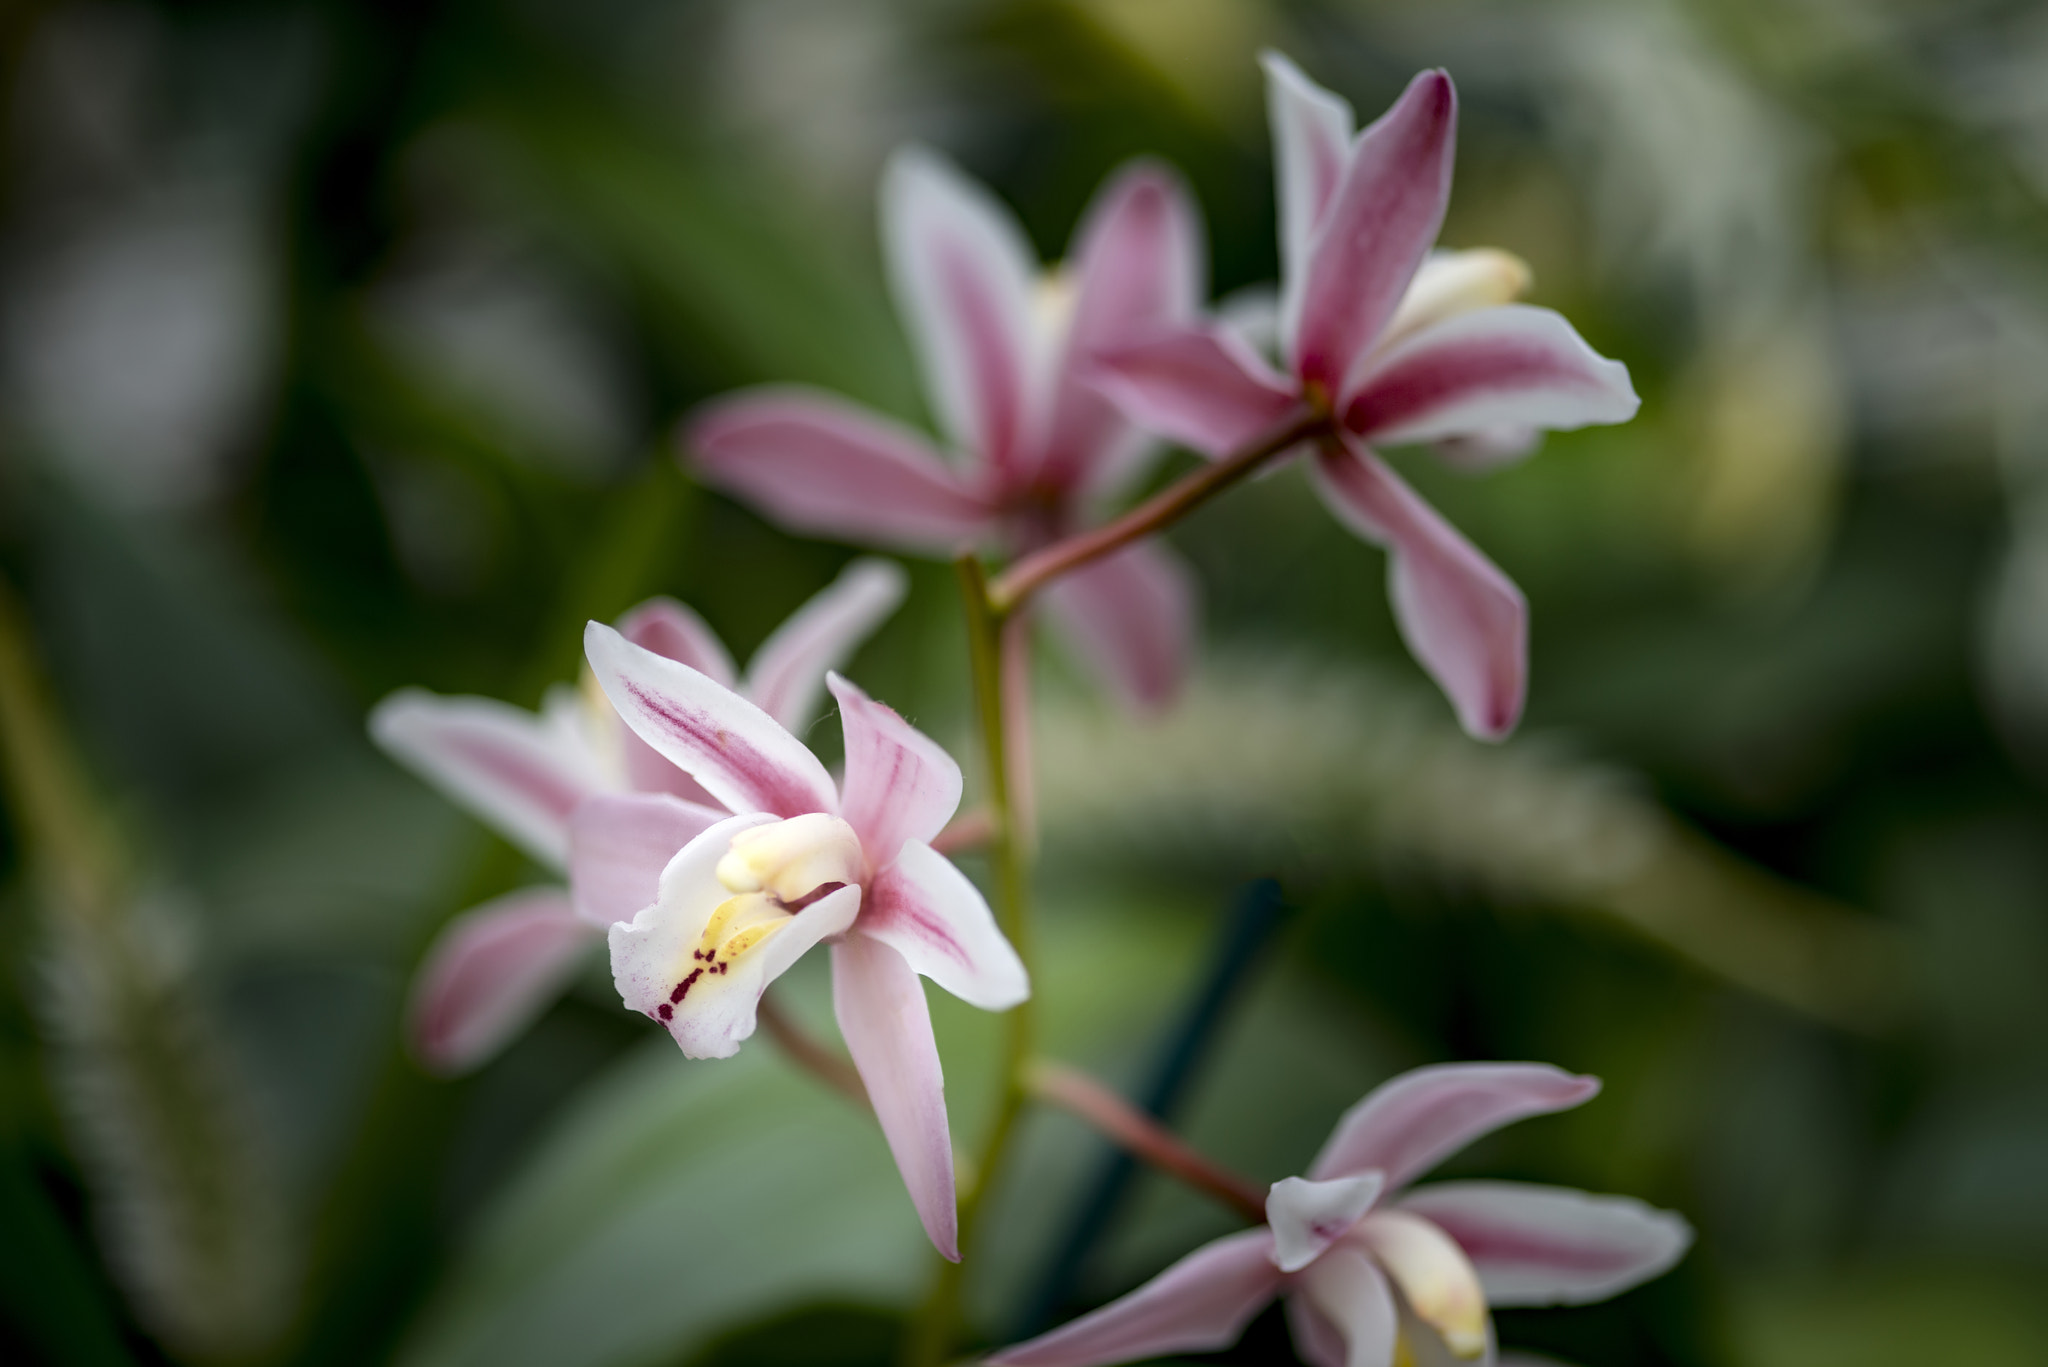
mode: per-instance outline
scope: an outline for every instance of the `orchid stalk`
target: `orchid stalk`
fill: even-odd
[[[1138,1292],[991,1361],[1075,1367],[1224,1345],[1272,1298],[1285,1295],[1298,1347],[1317,1367],[1493,1360],[1489,1306],[1593,1299],[1659,1273],[1685,1250],[1684,1222],[1631,1202],[1513,1184],[1408,1184],[1442,1157],[1501,1124],[1582,1104],[1599,1083],[1536,1064],[1447,1065],[1397,1077],[1348,1112],[1308,1175],[1260,1188],[1210,1161],[1084,1074],[1035,1056],[1027,630],[1041,606],[1111,693],[1143,709],[1171,701],[1192,653],[1194,584],[1159,534],[1245,478],[1298,457],[1334,517],[1389,555],[1388,587],[1403,638],[1474,738],[1503,739],[1520,720],[1526,688],[1527,605],[1513,582],[1394,473],[1377,449],[1419,443],[1466,471],[1526,456],[1542,431],[1627,420],[1638,403],[1624,367],[1595,353],[1559,314],[1515,303],[1530,274],[1507,252],[1438,250],[1456,136],[1457,94],[1443,71],[1419,74],[1389,111],[1360,131],[1350,106],[1274,54],[1265,63],[1278,173],[1282,283],[1266,356],[1246,323],[1201,314],[1202,234],[1177,178],[1141,162],[1110,179],[1076,231],[1072,265],[1042,273],[1003,206],[930,152],[901,152],[883,178],[882,234],[891,281],[925,379],[938,442],[817,391],[773,387],[719,399],[686,424],[682,450],[701,475],[793,530],[955,558],[985,777],[989,897],[940,850],[964,783],[947,751],[835,670],[902,593],[900,570],[864,561],[774,637],[744,679],[693,613],[662,601],[586,631],[587,687],[534,717],[499,704],[401,693],[380,707],[372,729],[384,746],[496,825],[568,882],[521,891],[460,918],[424,970],[415,1014],[420,1053],[444,1072],[474,1066],[517,1032],[601,934],[622,1003],[660,1025],[690,1058],[729,1058],[762,1026],[803,1066],[871,1107],[940,1264],[904,1346],[921,1367],[949,1361],[961,1338],[960,1268],[1028,1103],[1054,1103],[1258,1225],[1188,1256]],[[996,1111],[973,1159],[958,1173],[923,979],[1005,1019]],[[783,1018],[763,995],[800,957],[823,946],[831,957],[835,1015],[851,1064]],[[1109,513],[1167,441],[1191,448],[1207,463],[1117,516]],[[798,736],[822,689],[835,701],[845,739],[845,770],[835,777]]]

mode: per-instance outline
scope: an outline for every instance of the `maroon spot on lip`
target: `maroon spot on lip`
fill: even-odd
[[[657,1013],[660,1020],[666,1022],[673,1018],[673,1009],[671,1005],[664,1003],[658,1007]]]
[[[691,986],[704,974],[705,970],[701,967],[692,970],[685,978],[680,981],[672,991],[669,1002],[679,1004],[686,996]],[[664,1005],[662,1011],[668,1011],[668,1006]]]

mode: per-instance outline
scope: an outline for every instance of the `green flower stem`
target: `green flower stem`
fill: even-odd
[[[994,876],[996,920],[1029,972],[1034,972],[1034,944],[1028,902],[1028,840],[1016,802],[1003,683],[1003,639],[1006,614],[994,609],[981,563],[970,552],[957,560],[968,631],[971,669],[985,757],[991,830],[988,849]],[[959,1199],[959,1240],[963,1255],[972,1248],[983,1205],[1005,1158],[1027,1100],[1035,1037],[1035,1000],[1028,999],[1006,1014],[1002,1088],[995,1115],[981,1150],[964,1179]],[[947,1361],[959,1334],[962,1264],[941,1261],[929,1292],[906,1341],[904,1359],[912,1367],[935,1367]]]

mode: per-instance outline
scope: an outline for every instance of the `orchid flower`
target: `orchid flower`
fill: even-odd
[[[1485,1133],[1520,1119],[1577,1106],[1598,1092],[1598,1080],[1535,1064],[1463,1064],[1419,1068],[1383,1084],[1343,1116],[1305,1178],[1289,1178],[1271,1187],[1265,1226],[1223,1238],[1193,1252],[1139,1289],[1075,1322],[988,1358],[1004,1367],[1089,1367],[1227,1347],[1274,1297],[1283,1295],[1297,1352],[1314,1367],[1382,1367],[1495,1361],[1489,1307],[1584,1303],[1605,1298],[1668,1270],[1689,1246],[1690,1230],[1681,1218],[1629,1199],[1513,1182],[1445,1182],[1409,1189],[1411,1180]]]
[[[964,543],[1022,553],[1068,534],[1139,478],[1156,447],[1086,381],[1093,353],[1194,321],[1207,271],[1198,218],[1178,180],[1162,166],[1139,162],[1120,171],[1099,191],[1076,233],[1067,266],[1042,275],[1021,227],[991,195],[927,150],[907,149],[891,159],[881,189],[881,230],[894,291],[922,368],[930,408],[956,457],[948,459],[916,432],[833,396],[792,386],[755,389],[711,404],[691,422],[683,438],[703,475],[790,529],[911,551],[953,555]],[[1142,707],[1167,701],[1185,671],[1194,620],[1194,580],[1183,562],[1158,544],[1140,542],[1065,578],[1045,596],[1050,618],[1083,662],[1119,695]]]
[[[467,1071],[492,1057],[554,1000],[614,918],[631,915],[653,897],[653,884],[620,886],[606,852],[622,844],[656,850],[662,860],[730,813],[716,800],[638,740],[595,691],[556,687],[538,715],[486,697],[439,697],[418,689],[403,689],[381,702],[370,717],[370,734],[389,753],[556,873],[570,872],[572,842],[590,866],[577,898],[559,884],[523,889],[459,915],[436,938],[414,983],[410,1014],[413,1051],[429,1068],[446,1074]],[[696,613],[669,598],[655,598],[631,610],[618,624],[624,637],[737,689],[786,726],[802,725],[815,713],[827,669],[842,663],[903,598],[906,576],[894,563],[871,559],[856,562],[771,634],[740,678],[724,645]]]
[[[1387,113],[1355,136],[1353,110],[1275,53],[1264,57],[1275,143],[1283,282],[1276,329],[1284,370],[1276,370],[1240,333],[1219,324],[1174,330],[1119,348],[1099,348],[1095,380],[1137,424],[1216,458],[1231,453],[1302,413],[1323,413],[1335,426],[1313,457],[1313,485],[1340,522],[1390,552],[1390,590],[1397,621],[1412,651],[1449,697],[1468,733],[1494,739],[1512,730],[1522,710],[1526,674],[1526,604],[1517,587],[1376,456],[1373,446],[1428,442],[1462,466],[1494,464],[1532,448],[1537,431],[1625,421],[1639,406],[1623,365],[1597,356],[1559,314],[1510,302],[1527,283],[1527,269],[1508,254],[1488,250],[1431,254],[1448,201],[1456,120],[1455,89],[1444,71],[1422,72]]]
[[[592,622],[585,648],[595,678],[628,727],[737,815],[714,824],[668,859],[657,846],[615,842],[604,856],[611,882],[655,888],[646,906],[609,930],[614,979],[626,1005],[662,1023],[688,1057],[728,1057],[753,1033],[761,993],[807,950],[830,940],[835,1013],[843,1036],[926,1232],[945,1257],[958,1260],[953,1157],[938,1055],[919,974],[983,1010],[1006,1010],[1029,996],[1027,973],[974,884],[930,844],[959,806],[962,772],[942,748],[842,677],[828,675],[845,734],[845,778],[838,784],[806,746],[765,711],[705,674]]]

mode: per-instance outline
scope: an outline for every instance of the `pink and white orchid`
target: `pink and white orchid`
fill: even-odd
[[[1452,80],[1441,70],[1419,74],[1388,113],[1354,136],[1353,109],[1275,53],[1264,57],[1275,144],[1283,280],[1277,329],[1284,371],[1275,369],[1235,330],[1219,325],[1169,330],[1126,347],[1098,347],[1094,380],[1139,425],[1216,458],[1238,450],[1306,411],[1328,415],[1337,428],[1314,455],[1313,482],[1324,501],[1346,527],[1389,550],[1392,605],[1408,645],[1450,698],[1468,733],[1494,739],[1512,730],[1522,710],[1526,672],[1526,603],[1516,586],[1377,457],[1373,446],[1432,442],[1448,460],[1467,467],[1498,463],[1533,448],[1537,431],[1625,421],[1639,406],[1623,365],[1600,357],[1553,311],[1511,303],[1528,281],[1525,266],[1495,250],[1431,253],[1449,198],[1457,109]]]
[[[609,931],[615,981],[626,1005],[662,1023],[689,1057],[728,1057],[753,1033],[761,993],[807,950],[831,941],[835,1016],[926,1232],[945,1257],[958,1259],[953,1157],[939,1059],[919,974],[976,1007],[1004,1011],[1029,996],[1028,975],[974,884],[930,844],[959,806],[962,772],[942,748],[842,677],[827,676],[845,731],[845,774],[837,785],[817,757],[768,713],[704,674],[592,622],[585,648],[595,678],[624,721],[648,746],[689,774],[735,815],[708,828],[670,859],[618,845],[606,853],[612,879],[656,888],[645,907]]]
[[[1681,1217],[1623,1198],[1513,1182],[1444,1182],[1408,1189],[1413,1179],[1477,1138],[1512,1121],[1577,1106],[1598,1092],[1598,1080],[1535,1064],[1464,1064],[1421,1068],[1386,1082],[1343,1116],[1305,1178],[1289,1178],[1271,1187],[1265,1226],[1220,1239],[1190,1254],[1136,1291],[1064,1327],[990,1356],[1001,1367],[1088,1367],[1226,1347],[1275,1296],[1284,1296],[1296,1349],[1314,1367],[1382,1367],[1495,1361],[1489,1306],[1578,1304],[1606,1298],[1668,1270],[1690,1245],[1691,1232]]]
[[[1068,265],[1043,275],[1015,218],[989,194],[929,151],[898,152],[882,179],[881,228],[892,285],[922,368],[930,408],[956,458],[943,457],[922,435],[831,395],[789,386],[753,390],[713,403],[690,422],[683,439],[705,476],[794,530],[946,556],[969,544],[1021,553],[1069,534],[1139,478],[1156,446],[1086,381],[1094,353],[1194,322],[1207,270],[1199,220],[1177,178],[1161,166],[1139,162],[1120,171],[1099,192],[1076,233]],[[1192,574],[1178,558],[1157,543],[1139,543],[1065,578],[1045,595],[1051,621],[1106,685],[1139,706],[1169,699],[1186,668],[1195,616]]]
[[[621,847],[665,861],[694,836],[730,815],[727,809],[639,740],[594,690],[552,689],[538,715],[486,697],[441,697],[416,689],[403,689],[380,702],[370,718],[370,733],[381,747],[555,872],[570,873],[573,847],[589,871],[577,880],[578,896],[558,884],[523,889],[459,915],[436,938],[414,983],[410,1013],[413,1050],[425,1065],[443,1074],[466,1071],[489,1059],[553,1001],[614,919],[631,915],[653,898],[653,883],[620,882],[611,852]],[[906,577],[896,564],[870,559],[856,562],[771,634],[740,677],[725,646],[696,613],[669,598],[650,599],[618,623],[624,637],[739,690],[785,726],[805,724],[817,709],[827,670],[842,663],[903,598]]]

